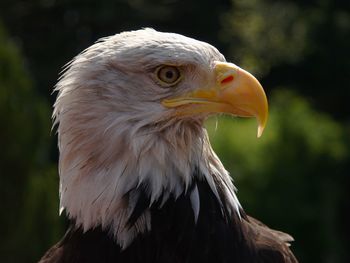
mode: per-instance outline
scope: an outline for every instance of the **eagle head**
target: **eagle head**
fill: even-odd
[[[208,184],[220,203],[231,213],[239,213],[240,206],[235,194],[235,189],[227,172],[211,148],[203,122],[210,115],[220,113],[246,117],[256,117],[258,124],[258,137],[263,132],[267,119],[267,102],[265,94],[260,84],[251,74],[231,63],[227,63],[223,55],[211,45],[178,34],[158,32],[152,29],[143,29],[114,35],[100,40],[77,56],[68,64],[55,89],[58,93],[54,108],[53,117],[58,132],[60,156],[59,166],[60,182],[60,207],[76,224],[86,230],[99,226],[110,231],[122,247],[127,247],[137,234],[147,231],[151,226],[151,216],[147,208],[130,227],[128,222],[141,195],[138,189],[142,186],[149,201],[149,206],[156,203],[159,208],[170,198],[175,198],[189,191],[195,221],[201,208],[197,188],[190,187],[195,175]]]

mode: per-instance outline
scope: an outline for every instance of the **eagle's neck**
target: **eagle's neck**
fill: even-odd
[[[200,209],[200,200],[197,187],[193,187],[193,180],[200,180],[207,183],[224,210],[231,214],[235,213],[239,214],[239,203],[236,197],[234,187],[228,174],[212,149],[205,129],[194,123],[190,128],[184,125],[180,125],[174,129],[165,129],[160,132],[148,133],[140,130],[136,132],[126,131],[115,134],[106,132],[102,134],[94,134],[90,131],[89,138],[79,133],[80,137],[71,133],[60,133],[60,203],[61,211],[65,209],[68,216],[85,230],[99,226],[110,231],[122,247],[127,247],[138,234],[151,230],[151,223],[152,217],[149,210],[145,210],[130,222],[137,204],[141,198],[147,197],[149,207],[155,204],[161,208],[169,198],[177,199],[180,195],[188,194],[191,204],[195,220],[197,220]]]

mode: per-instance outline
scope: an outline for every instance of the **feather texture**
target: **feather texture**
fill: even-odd
[[[292,240],[289,235],[270,229],[258,221],[245,215],[242,210],[242,219],[236,214],[230,215],[227,209],[222,210],[221,205],[211,190],[207,182],[197,179],[192,184],[191,189],[197,192],[202,205],[196,222],[193,212],[191,196],[192,192],[184,193],[177,197],[171,195],[161,209],[157,203],[150,204],[151,200],[147,196],[145,187],[141,186],[136,190],[140,192],[137,204],[129,220],[130,225],[134,224],[139,216],[148,210],[152,218],[151,231],[138,235],[129,247],[124,250],[115,243],[112,235],[99,227],[84,232],[73,224],[67,232],[66,236],[44,256],[40,263],[53,263],[74,262],[78,263],[113,262],[153,263],[216,262],[263,263],[297,263],[287,244]],[[194,174],[195,179],[200,177]]]

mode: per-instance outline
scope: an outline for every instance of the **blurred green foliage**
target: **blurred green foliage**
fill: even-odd
[[[227,118],[210,119],[208,125],[214,149],[234,178],[240,201],[247,212],[272,227],[291,233],[297,241],[293,243],[293,248],[301,262],[349,262],[350,228],[349,224],[350,186],[350,125],[350,88],[350,2],[346,0],[220,0],[216,1],[144,0],[104,0],[100,1],[62,0],[1,0],[0,5],[0,135],[1,140],[0,165],[0,198],[3,202],[0,211],[0,262],[34,262],[64,233],[63,219],[58,216],[58,192],[57,153],[55,137],[50,130],[50,106],[54,99],[51,92],[62,66],[75,55],[101,37],[122,31],[144,27],[153,27],[159,30],[176,32],[209,42],[219,48],[227,59],[256,73],[269,95],[271,109],[268,125],[262,138],[256,140],[256,123],[250,120]]]
[[[1,144],[0,159],[0,200],[2,200],[0,222],[1,227],[0,262],[26,262],[29,258],[32,262],[38,255],[38,251],[45,249],[51,243],[57,240],[60,229],[58,214],[57,185],[58,181],[56,167],[50,159],[48,154],[50,145],[50,109],[47,102],[34,91],[28,72],[24,68],[23,61],[17,48],[6,36],[3,28],[0,23],[0,122],[2,123],[0,131]]]
[[[231,45],[231,53],[241,61],[240,65],[251,71],[261,75],[268,72],[273,66],[287,62],[291,63],[299,61],[305,55],[304,51],[308,43],[305,40],[311,24],[308,20],[307,12],[295,2],[283,1],[240,0],[233,0],[234,7],[231,12],[225,14],[224,21],[229,24],[224,29],[222,37],[225,40],[231,42],[239,42],[238,45]],[[273,53],[268,51],[273,49]]]

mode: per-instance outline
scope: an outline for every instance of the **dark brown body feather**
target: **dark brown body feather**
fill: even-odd
[[[246,215],[242,210],[240,219],[238,215],[229,216],[226,210],[221,207],[217,199],[206,182],[198,180],[192,184],[198,186],[200,200],[200,211],[197,223],[195,222],[189,196],[191,189],[176,199],[170,198],[160,209],[160,204],[156,203],[150,206],[152,220],[150,232],[139,235],[128,248],[122,251],[111,235],[99,227],[90,230],[85,233],[79,228],[72,225],[62,240],[51,248],[40,261],[40,263],[93,263],[98,262],[102,263],[109,262],[136,263],[184,263],[188,262],[243,263],[298,263],[289,247],[289,242],[293,240],[289,235],[269,228],[258,221]],[[149,201],[142,186],[136,190],[141,192],[140,199],[130,220],[131,225],[149,206]]]

